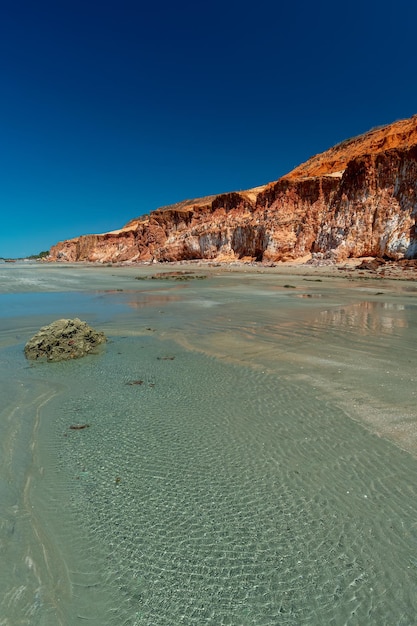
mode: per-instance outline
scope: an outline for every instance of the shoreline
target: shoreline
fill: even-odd
[[[122,268],[126,269],[130,268],[135,269],[143,268],[161,271],[165,268],[169,271],[180,271],[186,268],[222,273],[230,272],[259,273],[313,277],[342,278],[353,280],[382,280],[417,281],[417,260],[410,260],[386,261],[372,257],[363,257],[351,259],[338,263],[326,260],[312,260],[309,256],[307,262],[304,258],[299,260],[280,262],[262,262],[237,260],[231,261],[224,261],[200,259],[173,261],[111,262],[106,263],[90,261],[67,262],[63,261],[44,261],[40,263],[55,266],[72,267]]]

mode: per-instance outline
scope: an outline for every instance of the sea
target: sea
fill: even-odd
[[[25,263],[1,263],[0,269],[0,626],[230,626],[417,625],[417,413],[416,409],[417,283],[309,273],[281,274],[276,268],[181,266],[176,275],[169,264],[129,267]],[[23,346],[41,327],[57,319],[79,317],[107,335],[107,345],[85,358],[57,363],[26,360]]]

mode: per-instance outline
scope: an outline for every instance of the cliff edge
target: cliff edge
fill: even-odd
[[[148,215],[133,219],[121,229],[103,234],[82,236],[56,244],[51,250],[49,259],[53,261],[84,261],[107,262],[142,261],[177,261],[190,259],[278,261],[292,260],[315,252],[338,262],[349,257],[378,256],[395,260],[417,257],[416,215],[417,211],[417,114],[410,119],[398,121],[347,140],[312,158],[275,182],[243,192],[233,192],[185,201],[155,210]]]

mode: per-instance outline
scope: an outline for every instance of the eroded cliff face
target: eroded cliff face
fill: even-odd
[[[174,261],[191,259],[279,261],[292,260],[315,252],[336,260],[364,256],[383,256],[393,259],[417,257],[416,217],[417,213],[417,115],[346,141],[311,159],[274,183],[239,193],[230,193],[187,201],[159,209],[141,218],[134,219],[120,230],[98,235],[87,235],[59,243],[51,249],[50,260],[112,262],[135,261]]]

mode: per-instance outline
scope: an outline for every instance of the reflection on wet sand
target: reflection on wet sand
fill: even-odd
[[[262,298],[259,293],[250,301],[246,301],[244,306],[232,300],[219,306],[214,310],[199,308],[197,317],[189,312],[181,327],[163,329],[163,336],[174,340],[188,350],[194,350],[225,361],[284,376],[291,380],[307,380],[343,406],[347,414],[365,424],[375,432],[392,440],[417,456],[417,427],[414,407],[415,403],[413,361],[416,330],[414,320],[415,304],[395,301],[387,296],[384,301],[364,300],[344,304],[336,303],[325,294],[322,299],[297,298],[300,308],[294,308],[294,297],[276,301],[266,296]]]
[[[379,302],[363,301],[340,308],[326,310],[321,312],[318,318],[318,323],[324,327],[332,327],[341,330],[350,330],[360,334],[367,335],[371,333],[377,335],[394,333],[400,329],[404,329],[408,327],[408,321],[404,315],[406,308],[403,304],[388,302]]]
[[[151,307],[155,307],[178,301],[182,298],[178,296],[173,295],[155,294],[139,292],[133,294],[129,294],[129,298],[128,305],[135,309],[139,309]]]
[[[267,365],[271,360],[281,362],[284,354],[303,353],[311,353],[316,345],[319,351],[333,342],[348,350],[351,345],[343,345],[348,335],[361,336],[367,338],[401,334],[409,328],[408,314],[413,311],[415,307],[393,302],[361,301],[343,306],[332,306],[323,310],[307,309],[296,312],[288,306],[279,308],[264,301],[263,307],[253,306],[251,311],[247,305],[245,311],[240,312],[234,305],[229,306],[225,314],[224,307],[215,315],[210,311],[210,324],[205,324],[202,310],[197,320],[190,316],[184,329],[165,329],[165,333],[189,349],[200,350],[211,356],[221,357],[236,362],[245,362],[249,365]]]

